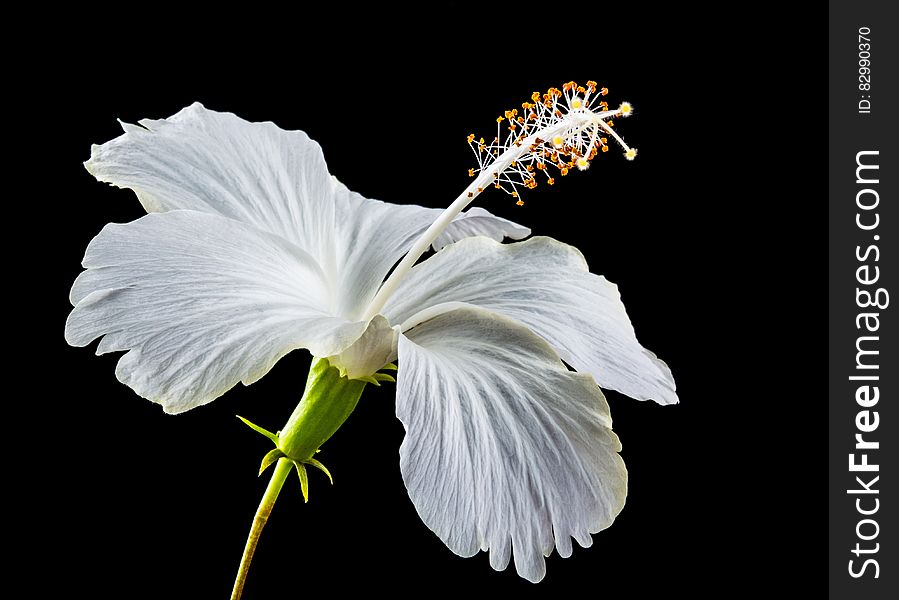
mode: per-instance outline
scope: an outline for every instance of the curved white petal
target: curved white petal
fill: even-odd
[[[108,224],[89,245],[82,265],[87,269],[75,280],[70,297],[75,306],[66,323],[66,339],[71,345],[83,346],[103,335],[97,353],[128,350],[117,365],[117,377],[140,395],[161,404],[167,412],[178,413],[213,400],[242,380],[246,385],[262,377],[281,356],[301,346],[322,357],[342,352],[364,332],[366,322],[349,323],[322,310],[329,302],[323,276],[316,262],[304,251],[278,237],[222,216],[192,211],[175,211],[148,215],[129,224]]]
[[[367,199],[349,190],[335,179],[335,198],[340,206],[352,206],[331,227],[334,248],[335,296],[338,303],[334,310],[352,320],[359,320],[390,270],[410,248],[419,236],[444,211],[412,205],[398,205]],[[474,213],[474,218],[469,217],[473,209],[459,215],[447,228],[442,236],[452,242],[470,235],[489,235],[502,240],[504,235],[517,239],[529,235],[530,231],[507,220],[494,217],[485,211]]]
[[[547,237],[537,237],[524,242],[503,245],[482,236],[454,243],[412,269],[381,312],[392,322],[407,327],[421,321],[415,314],[443,303],[464,302],[490,309],[519,321],[549,342],[564,360],[579,371],[591,374],[601,386],[619,391],[637,399],[652,399],[662,405],[678,402],[672,375],[666,364],[639,344],[615,286],[602,277],[590,273],[582,255],[573,247]]]
[[[398,327],[391,327],[387,320],[381,315],[376,315],[371,321],[363,334],[349,347],[339,354],[327,357],[331,365],[339,369],[341,376],[357,379],[371,375],[389,363],[396,359]]]
[[[571,537],[587,548],[592,542],[591,534],[608,527],[625,504],[628,474],[618,453],[621,443],[612,431],[607,403],[592,377],[568,371],[545,341],[515,321],[476,307],[460,307],[432,318],[399,337],[400,368],[397,389],[397,415],[407,430],[400,452],[402,476],[421,519],[456,553],[464,557],[489,548],[491,565],[498,570],[505,569],[512,553],[519,576],[537,582],[545,575],[545,559],[555,546],[563,557],[571,555]]]
[[[140,121],[140,126],[124,124],[125,134],[93,149],[85,166],[99,180],[134,190],[147,212],[187,209],[217,214],[241,221],[290,241],[312,256],[327,275],[336,314],[357,321],[392,266],[442,211],[415,206],[400,206],[367,199],[350,191],[329,175],[320,147],[301,131],[285,131],[270,122],[251,123],[232,114],[207,110],[197,102],[167,119]],[[467,212],[448,228],[445,240],[454,241],[465,235],[488,235],[500,240],[504,234],[518,239],[527,235],[528,230],[483,211]]]
[[[493,215],[483,208],[473,207],[459,214],[435,240],[432,244],[432,249],[438,251],[449,244],[468,237],[479,236],[486,236],[500,243],[505,236],[517,241],[531,235],[531,230],[508,220]]]

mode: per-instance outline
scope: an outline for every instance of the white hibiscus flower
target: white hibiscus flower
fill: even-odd
[[[625,503],[627,475],[601,386],[667,405],[678,401],[668,367],[638,343],[615,286],[591,272],[579,250],[544,236],[503,245],[502,238],[523,239],[531,231],[479,208],[461,211],[485,188],[495,185],[517,196],[550,169],[585,168],[612,136],[631,159],[635,154],[612,129],[611,117],[630,115],[630,104],[608,111],[591,81],[586,89],[569,83],[507,113],[493,142],[468,138],[480,162],[472,183],[446,211],[370,200],[350,191],[329,174],[319,146],[300,131],[283,131],[271,123],[254,123],[195,104],[166,119],[124,124],[125,134],[93,149],[87,168],[97,179],[134,191],[149,214],[128,224],[108,224],[90,243],[70,296],[74,306],[65,329],[67,342],[81,347],[101,337],[96,353],[126,351],[115,369],[118,379],[173,414],[210,402],[241,381],[248,385],[263,376],[282,355],[301,347],[315,355],[302,402],[278,435],[253,425],[277,444],[262,465],[277,464],[250,536],[233,597],[238,598],[256,541],[286,476],[295,468],[307,494],[306,464],[328,471],[312,456],[352,412],[366,384],[394,380],[380,371],[398,360],[396,414],[407,430],[399,455],[402,477],[420,517],[454,552],[464,557],[489,549],[491,566],[503,570],[513,556],[518,574],[535,583],[545,575],[545,559],[555,547],[565,558],[572,553],[571,537],[587,548],[593,534],[610,525]],[[438,252],[415,265],[429,246]]]

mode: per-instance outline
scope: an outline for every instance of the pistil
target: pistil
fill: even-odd
[[[548,165],[557,168],[563,177],[573,168],[586,169],[599,152],[608,151],[607,138],[597,135],[601,131],[613,137],[624,149],[626,158],[631,160],[637,155],[612,128],[611,117],[631,115],[633,109],[629,103],[622,103],[618,109],[609,111],[607,102],[596,100],[593,95],[605,96],[609,91],[605,88],[597,89],[597,83],[590,81],[586,87],[568,81],[561,90],[552,87],[544,95],[534,91],[531,102],[522,103],[522,115],[516,108],[497,118],[497,135],[490,144],[470,134],[467,139],[478,160],[478,168],[469,169],[469,175],[476,178],[420,236],[380,288],[368,307],[363,318],[370,319],[380,312],[401,281],[447,226],[486,189],[491,186],[506,191],[522,205],[520,186],[531,190],[538,185],[536,174],[542,172],[551,186],[556,181],[548,172]]]

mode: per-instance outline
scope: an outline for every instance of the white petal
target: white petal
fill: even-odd
[[[398,327],[392,329],[385,317],[377,314],[371,321],[365,331],[353,345],[337,355],[327,357],[331,365],[339,369],[342,376],[352,379],[356,379],[371,375],[388,363],[396,360]]]
[[[231,219],[194,211],[176,211],[149,215],[128,224],[108,224],[89,245],[83,263],[87,269],[75,280],[70,297],[75,307],[66,323],[66,340],[80,347],[103,335],[97,353],[128,350],[117,365],[117,377],[142,396],[163,405],[166,412],[177,413],[211,401],[241,381],[248,385],[264,375],[279,358],[294,348],[305,347],[321,357],[341,352],[363,333],[366,323],[350,323],[326,313],[328,299],[322,273],[306,252],[277,237]]]
[[[585,260],[577,249],[550,238],[538,237],[520,243],[504,245],[481,237],[465,239],[449,246],[412,269],[382,311],[391,323],[402,324],[404,329],[420,321],[416,313],[446,302],[464,302],[487,308],[520,321],[550,343],[564,360],[579,371],[591,374],[601,386],[619,391],[637,399],[652,399],[664,405],[678,402],[672,375],[667,366],[639,344],[615,286],[602,277],[589,273]]]
[[[530,235],[531,230],[508,220],[493,215],[481,207],[472,207],[455,218],[440,236],[436,238],[432,245],[433,250],[438,251],[447,245],[465,238],[481,235],[501,242],[505,236],[517,241]]]
[[[431,209],[413,205],[397,205],[364,198],[334,179],[336,185],[334,197],[339,206],[353,207],[345,210],[343,216],[333,224],[331,241],[334,245],[333,257],[330,263],[333,267],[337,302],[336,312],[351,320],[359,320],[390,270],[410,248],[422,232],[442,213],[442,209]],[[486,214],[475,213],[477,218],[468,223],[468,211],[459,215],[447,228],[449,239],[460,239],[468,235],[489,234],[500,238],[504,235],[514,236],[527,235],[530,231],[509,221]]]
[[[421,232],[434,221],[441,211],[417,206],[399,206],[366,199],[350,191],[329,175],[320,147],[303,132],[282,130],[271,122],[251,123],[232,114],[207,110],[197,102],[168,119],[139,121],[142,126],[123,124],[125,134],[93,149],[86,167],[97,179],[134,190],[147,212],[187,209],[217,214],[241,221],[290,241],[311,255],[327,274],[337,313],[355,322],[360,316],[392,266],[401,258]],[[466,235],[488,235],[500,240],[503,234],[518,238],[528,234],[526,229],[482,211],[468,211],[447,229],[446,240],[456,240]]]
[[[504,569],[512,552],[518,574],[533,582],[545,576],[545,559],[555,546],[563,557],[571,554],[571,536],[586,548],[592,541],[590,535],[608,527],[625,504],[628,474],[619,455],[620,441],[612,431],[607,402],[591,377],[569,371],[546,342],[513,320],[482,309],[467,307],[443,313],[399,336],[399,376],[397,386],[397,415],[407,430],[400,452],[402,475],[411,498],[424,522],[456,553],[464,557],[489,548],[493,568]]]
[[[250,123],[232,114],[207,110],[198,102],[167,119],[139,121],[141,126],[123,124],[126,134],[99,146],[92,146],[90,159],[84,165],[98,180],[133,189],[148,213],[184,209],[220,214],[255,226],[293,242],[317,258],[316,247],[323,242],[323,224],[333,218],[332,183],[319,146],[301,131],[285,131],[270,123]]]

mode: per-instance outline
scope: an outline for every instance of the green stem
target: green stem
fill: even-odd
[[[293,463],[285,458],[280,458],[255,515],[241,561],[231,596],[231,600],[239,600],[241,596],[252,559],[260,536],[285,481],[293,468]]]
[[[322,444],[338,430],[355,408],[366,385],[365,381],[348,379],[340,376],[339,370],[331,366],[328,360],[313,358],[303,397],[283,429],[277,436],[243,420],[249,425],[267,437],[275,437],[279,448],[286,456],[280,458],[257,511],[249,535],[231,596],[231,600],[240,599],[254,552],[260,536],[282,487],[294,464],[305,476],[305,463],[324,469],[330,479],[330,473],[317,461],[312,458]]]

